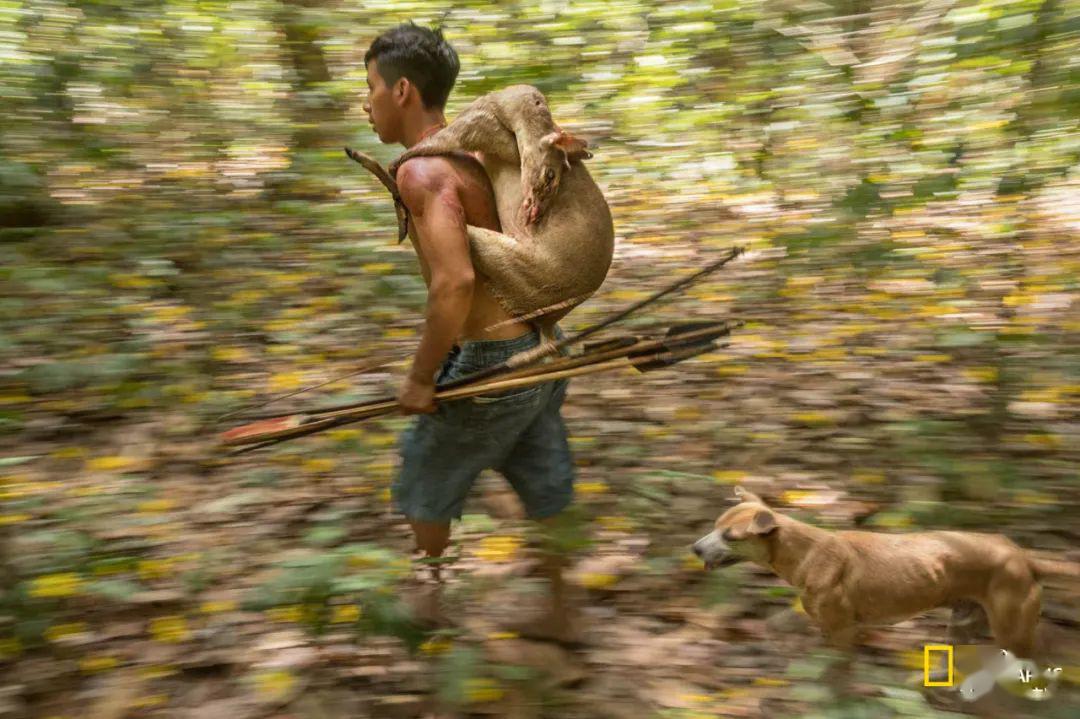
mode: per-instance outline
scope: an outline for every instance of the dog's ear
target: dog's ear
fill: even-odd
[[[760,497],[740,486],[736,486],[734,489],[735,497],[741,502],[755,502],[764,505],[765,503]]]
[[[751,534],[761,536],[765,536],[775,531],[778,527],[774,514],[770,511],[766,510],[759,510],[755,514],[748,527],[747,531]]]

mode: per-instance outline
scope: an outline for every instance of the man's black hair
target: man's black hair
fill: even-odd
[[[456,52],[444,38],[440,29],[432,30],[418,26],[410,21],[382,33],[374,40],[364,56],[365,67],[372,59],[377,61],[378,71],[387,85],[391,85],[403,76],[417,87],[425,107],[444,108],[461,66]]]

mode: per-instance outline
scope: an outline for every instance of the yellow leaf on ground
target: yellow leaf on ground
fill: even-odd
[[[885,482],[885,477],[884,473],[876,471],[857,471],[852,476],[853,481],[860,484],[881,484]]]
[[[494,680],[486,678],[470,678],[465,681],[464,686],[465,699],[469,703],[481,703],[497,701],[503,697],[505,692]]]
[[[59,459],[66,459],[81,458],[85,457],[88,453],[87,449],[82,447],[62,447],[50,453],[51,457]]]
[[[17,637],[10,637],[8,638],[0,638],[0,659],[17,658],[22,652],[22,643]]]
[[[115,657],[106,655],[95,655],[82,658],[79,663],[80,669],[86,673],[91,673],[110,670],[118,666],[119,662]]]
[[[334,605],[330,623],[351,623],[357,621],[361,615],[361,611],[360,607],[354,604],[346,605]]]
[[[444,653],[452,648],[452,643],[449,639],[441,637],[435,637],[426,641],[420,645],[420,649],[424,654],[433,655]]]
[[[173,561],[170,559],[148,559],[146,560],[140,560],[137,565],[137,571],[140,578],[146,581],[165,578],[169,576],[173,573]]]
[[[789,685],[789,681],[782,679],[770,677],[756,677],[753,683],[758,686],[763,686],[780,687]]]
[[[522,540],[514,536],[489,536],[481,539],[478,547],[475,552],[479,559],[490,562],[505,562],[513,559],[522,543]]]
[[[311,458],[304,461],[302,467],[305,471],[318,474],[328,472],[334,469],[337,463],[336,459],[328,458]]]
[[[137,510],[141,513],[157,513],[169,511],[175,507],[175,501],[168,499],[156,499],[147,501],[137,504]]]
[[[268,610],[267,614],[272,621],[281,622],[290,622],[297,623],[303,620],[304,614],[304,608],[300,605],[296,604],[279,607],[274,607]]]
[[[140,678],[147,680],[159,679],[177,674],[178,670],[174,667],[166,664],[151,664],[138,669],[137,674]]]
[[[138,464],[137,458],[122,456],[103,456],[91,459],[86,462],[87,469],[95,471],[121,471],[133,468]]]
[[[617,575],[594,573],[582,573],[579,578],[579,584],[588,589],[601,589],[613,586],[619,581]]]
[[[362,435],[362,431],[355,428],[344,428],[331,430],[326,433],[328,437],[336,441],[343,441],[355,439],[359,439]]]
[[[167,643],[177,643],[189,639],[191,635],[184,617],[179,615],[156,617],[150,621],[149,630],[155,640]]]
[[[62,597],[77,594],[82,585],[82,581],[78,574],[69,572],[40,576],[33,580],[29,592],[33,597]]]
[[[976,382],[987,383],[995,382],[998,377],[998,370],[993,367],[972,367],[963,369],[961,373],[968,379]]]
[[[633,528],[633,522],[628,518],[624,516],[598,516],[597,523],[604,529],[610,531],[628,531]]]
[[[269,381],[270,390],[275,392],[292,390],[300,388],[303,384],[304,377],[302,372],[285,372],[272,375]]]
[[[85,622],[75,622],[50,626],[44,633],[45,638],[50,641],[56,641],[63,638],[83,633],[87,630],[87,626]]]
[[[296,681],[295,677],[287,671],[281,670],[275,671],[266,671],[256,674],[254,680],[257,691],[266,699],[273,700],[288,696]]]
[[[31,515],[25,514],[7,514],[3,515],[0,515],[0,526],[2,526],[24,522],[32,519]]]

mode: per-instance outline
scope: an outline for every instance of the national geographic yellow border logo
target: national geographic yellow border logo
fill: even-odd
[[[954,683],[953,645],[943,645],[925,645],[923,665],[924,673],[924,687],[952,687]],[[931,656],[932,652],[944,652],[946,657],[947,667],[947,679],[944,681],[931,681]]]

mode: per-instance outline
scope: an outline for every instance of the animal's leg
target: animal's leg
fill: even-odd
[[[987,611],[991,627],[997,645],[1021,658],[1033,658],[1034,642],[1041,604],[1041,589],[1036,585],[1032,585],[1026,592],[1018,596],[1008,596],[991,597],[988,602]]]
[[[855,647],[859,632],[852,605],[842,592],[831,592],[826,596],[804,597],[804,606],[810,615],[819,623],[827,644],[831,647],[841,652],[841,657],[830,665],[824,678],[838,696],[847,696],[856,693],[852,673]]]
[[[483,152],[510,164],[517,165],[520,161],[514,136],[500,121],[484,97],[465,109],[445,128],[419,142],[396,159],[388,168],[391,175],[396,176],[397,169],[407,160],[419,156],[433,156],[451,154],[455,152]]]
[[[831,663],[824,674],[824,680],[833,690],[837,696],[847,696],[855,693],[853,674],[854,653],[857,630],[849,626],[842,629],[825,630],[826,643],[833,648],[841,652],[840,657]]]
[[[1039,616],[1041,601],[1041,588],[1035,580],[1025,560],[1010,561],[991,579],[984,604],[997,645],[1021,658],[1033,658],[1035,632]]]
[[[588,142],[562,130],[555,122],[543,94],[532,86],[514,86],[503,91],[490,94],[491,106],[499,119],[515,136],[519,153],[522,158],[541,149],[544,138],[558,146],[567,161],[592,158],[592,154],[587,150]]]
[[[542,321],[536,323],[540,333],[540,346],[551,349],[557,343],[558,339],[555,333],[555,327],[553,322]]]
[[[989,633],[989,626],[986,614],[979,603],[968,600],[964,600],[953,605],[948,630],[950,639],[953,644],[971,644],[984,637]]]
[[[510,315],[518,317],[562,299],[559,295],[559,281],[563,273],[558,271],[558,266],[537,243],[530,239],[521,240],[512,236],[468,225],[467,229],[474,266],[495,298]]]

